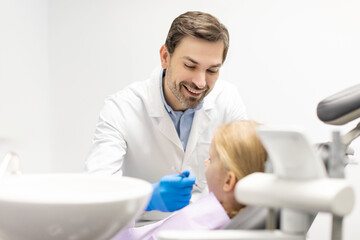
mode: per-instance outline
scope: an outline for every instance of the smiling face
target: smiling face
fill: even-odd
[[[220,67],[222,66],[224,45],[222,41],[212,42],[193,37],[187,36],[182,39],[180,43],[176,48],[173,54],[170,55],[165,45],[162,46],[160,52],[162,67],[166,72],[163,82],[164,95],[167,102],[175,111],[182,111],[191,108],[196,108],[204,98],[214,87],[216,80],[218,79]]]

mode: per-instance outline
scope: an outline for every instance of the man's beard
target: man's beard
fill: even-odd
[[[188,85],[186,81],[182,81],[178,84],[176,84],[176,81],[171,81],[171,74],[170,65],[166,72],[165,80],[168,87],[183,107],[187,109],[193,109],[199,106],[202,101],[207,94],[209,93],[209,88],[207,84],[205,87],[205,91],[202,92],[200,97],[196,98],[191,96],[187,97],[181,92],[181,88],[186,86],[192,89],[197,90],[202,90],[204,89],[200,89],[193,83],[189,84]]]

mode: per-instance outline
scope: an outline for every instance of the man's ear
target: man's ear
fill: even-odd
[[[160,49],[160,53],[161,65],[163,69],[167,69],[169,65],[170,57],[170,53],[169,53],[167,48],[164,43]]]
[[[238,182],[238,180],[234,173],[235,172],[229,171],[228,171],[225,182],[224,181],[223,190],[226,192],[230,192],[234,190],[237,182]]]

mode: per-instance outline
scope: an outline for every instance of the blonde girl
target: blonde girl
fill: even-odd
[[[256,134],[256,128],[260,125],[254,121],[246,120],[239,120],[220,126],[216,131],[213,137],[209,153],[210,157],[205,160],[206,171],[205,173],[210,193],[212,191],[230,218],[237,214],[244,206],[236,201],[234,191],[237,182],[247,175],[256,172],[263,172],[267,154],[260,140]]]

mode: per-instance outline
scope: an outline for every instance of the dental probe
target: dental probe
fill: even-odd
[[[173,166],[172,169],[173,170],[181,176],[183,177],[187,177],[187,176],[183,174],[183,173],[179,171]],[[195,182],[194,185],[195,186],[198,188],[200,188]]]

